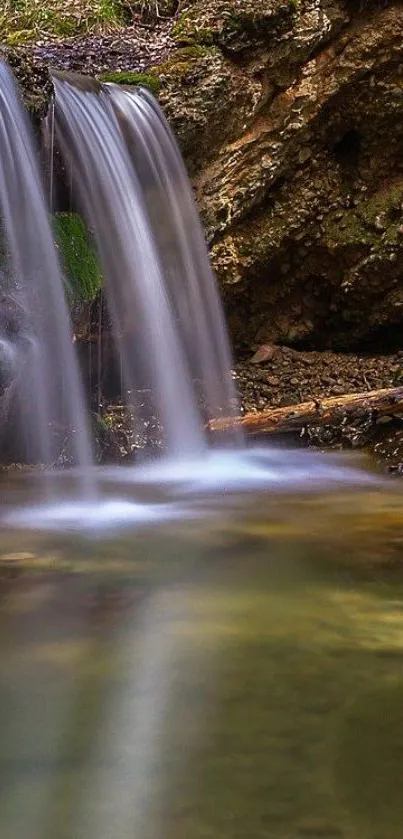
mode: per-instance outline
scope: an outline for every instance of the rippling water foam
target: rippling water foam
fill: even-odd
[[[213,517],[225,508],[226,498],[239,499],[247,505],[249,493],[295,493],[326,492],[343,487],[380,487],[385,481],[357,466],[347,458],[303,451],[272,450],[261,447],[241,450],[210,450],[202,459],[165,459],[134,467],[95,468],[98,485],[102,486],[104,494],[96,503],[83,503],[67,496],[63,502],[18,507],[6,511],[2,520],[3,525],[38,530],[71,530],[101,535],[107,531],[130,527],[156,526],[165,522],[187,520]],[[66,475],[59,474],[60,481],[66,480]]]

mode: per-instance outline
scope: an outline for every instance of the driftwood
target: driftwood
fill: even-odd
[[[403,415],[403,387],[399,387],[344,395],[327,398],[322,400],[316,399],[285,407],[273,408],[257,413],[252,413],[232,418],[223,418],[211,420],[209,424],[209,430],[216,432],[221,432],[237,426],[249,435],[258,435],[272,433],[279,434],[301,430],[307,426],[338,426],[372,414],[375,422],[377,417]]]

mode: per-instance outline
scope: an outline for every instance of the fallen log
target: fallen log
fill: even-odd
[[[279,434],[301,430],[307,426],[339,426],[360,418],[373,416],[374,423],[379,416],[394,416],[403,414],[403,387],[348,394],[322,399],[315,399],[285,407],[271,408],[261,412],[248,414],[231,418],[221,418],[210,420],[208,427],[212,432],[222,432],[234,427],[242,429],[247,435],[258,435],[272,433]]]

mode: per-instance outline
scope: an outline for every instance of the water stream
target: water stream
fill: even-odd
[[[152,179],[153,172],[150,166],[143,172],[135,170],[116,113],[111,106],[109,93],[83,91],[56,77],[56,124],[61,145],[66,147],[76,167],[76,183],[91,227],[94,231],[106,281],[106,291],[113,320],[115,337],[120,346],[127,391],[134,393],[145,383],[150,386],[164,427],[167,452],[181,457],[203,452],[204,446],[202,427],[198,413],[193,382],[181,334],[181,321],[176,321],[165,281],[164,268],[156,247],[153,228],[148,217],[141,180]],[[200,285],[204,278],[199,276]]]
[[[2,839],[144,839],[263,839],[400,839],[403,816],[401,742],[403,726],[403,576],[401,567],[402,495],[341,488],[340,492],[248,494],[225,501],[214,496],[215,516],[108,533],[94,541],[77,533],[3,527],[0,560],[0,832]],[[1,498],[24,498],[28,507],[36,495],[36,477],[3,480]],[[153,487],[147,491],[149,504],[160,500]]]
[[[0,62],[0,207],[9,254],[10,281],[14,294],[30,325],[25,338],[28,348],[21,362],[19,371],[21,404],[20,419],[35,459],[50,465],[57,457],[51,425],[51,420],[65,418],[74,431],[72,443],[80,469],[80,494],[92,494],[93,488],[90,467],[92,459],[86,412],[77,362],[72,343],[72,336],[62,274],[52,235],[35,152],[31,128],[10,72],[4,63]]]

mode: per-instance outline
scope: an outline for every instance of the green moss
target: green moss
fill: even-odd
[[[107,72],[102,74],[97,78],[102,82],[109,82],[122,85],[139,85],[146,87],[155,95],[157,95],[160,89],[160,81],[156,75],[152,73],[139,73],[131,72],[117,71],[115,72]]]
[[[197,20],[196,15],[191,11],[183,14],[179,19],[175,25],[172,32],[174,38],[180,43],[192,46],[198,44],[208,46],[213,46],[215,37],[214,29],[200,24]]]
[[[324,225],[324,241],[330,245],[356,245],[364,242],[370,244],[370,237],[359,216],[356,211],[345,211],[341,219],[339,217],[339,213],[335,212],[329,215]]]
[[[60,253],[61,261],[65,270],[68,286],[68,293],[71,300],[90,300],[94,298],[102,285],[102,276],[91,238],[80,215],[63,213],[53,216],[52,223],[56,245]]]
[[[329,214],[324,225],[324,240],[335,245],[370,245],[375,251],[380,250],[386,245],[395,244],[399,241],[399,230],[401,222],[400,208],[403,200],[403,184],[400,180],[393,184],[389,184],[386,190],[378,192],[359,204],[357,208],[344,211],[340,218],[340,211]]]
[[[206,46],[198,45],[189,45],[191,46],[184,47],[177,50],[175,54],[184,60],[188,60],[200,58],[204,58],[215,54],[215,50],[210,47]]]
[[[152,72],[161,76],[170,76],[179,79],[185,76],[194,69],[197,60],[213,56],[216,52],[214,49],[197,45],[194,45],[183,48],[177,49],[169,59],[165,62],[152,68]]]
[[[366,223],[372,225],[375,223],[378,216],[384,216],[387,222],[388,218],[394,215],[394,211],[398,211],[397,219],[400,224],[400,211],[403,198],[403,182],[400,180],[393,184],[389,184],[386,190],[377,193],[360,206],[359,212],[361,216]]]
[[[28,51],[20,49],[15,50],[10,48],[4,49],[4,56],[16,79],[21,91],[24,103],[36,121],[42,119],[47,113],[50,100],[53,93],[53,86],[47,66],[41,63],[36,63],[32,58]]]
[[[5,0],[5,4],[0,13],[0,40],[9,45],[18,45],[31,42],[39,38],[53,37],[62,38],[82,34],[94,33],[115,28],[125,22],[127,9],[121,0],[49,0],[45,3],[39,3],[35,0]]]

